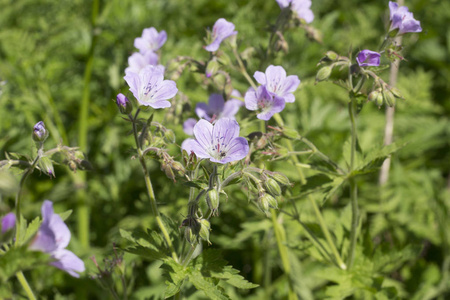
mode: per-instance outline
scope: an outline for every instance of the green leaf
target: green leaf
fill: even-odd
[[[20,245],[28,241],[31,237],[35,235],[39,228],[41,223],[41,221],[39,217],[36,217],[27,227],[25,235],[21,235]]]
[[[49,259],[49,255],[45,253],[37,251],[29,251],[27,247],[24,246],[19,248],[12,248],[0,257],[0,282],[4,282],[6,281],[15,274],[20,271],[23,271],[31,269],[39,265],[44,265],[48,263]]]
[[[167,279],[165,283],[166,283],[165,298],[171,297],[178,293],[181,289],[182,283],[186,279],[187,275],[187,269],[183,268],[183,266],[176,262],[171,258],[167,258],[164,263],[161,267],[164,271],[163,275]]]
[[[63,221],[64,221],[72,214],[73,210],[69,210],[62,213],[59,213],[60,216]]]
[[[189,275],[189,281],[199,290],[203,291],[205,294],[209,299],[220,300],[226,300],[230,298],[224,294],[218,289],[216,285],[211,282],[207,278],[203,277],[201,272],[197,271],[195,271],[190,274]]]
[[[387,157],[405,146],[408,143],[402,142],[398,143],[395,143],[379,148],[372,149],[370,152],[365,155],[364,160],[356,165],[358,166],[353,173],[353,175],[370,173],[371,172],[377,171]]]
[[[168,250],[163,242],[161,237],[155,232],[148,233],[138,232],[131,233],[127,231],[120,229],[120,235],[131,243],[124,251],[152,260],[159,260],[164,259],[168,257],[166,254]]]

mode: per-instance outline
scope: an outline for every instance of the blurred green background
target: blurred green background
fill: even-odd
[[[123,78],[128,56],[134,52],[133,42],[147,26],[166,31],[169,38],[161,51],[162,64],[178,56],[189,56],[206,61],[210,55],[203,48],[206,31],[221,16],[236,25],[240,50],[268,46],[268,26],[274,23],[280,11],[276,1],[198,0],[138,1],[124,0],[100,1],[93,28],[93,3],[89,1],[56,1],[0,0],[0,159],[5,159],[5,152],[18,152],[32,155],[30,135],[34,124],[43,119],[51,134],[45,148],[50,148],[61,141],[68,146],[80,146],[81,99],[88,98],[87,139],[83,150],[95,169],[80,176],[81,171],[74,175],[65,165],[55,166],[56,178],[52,179],[36,172],[29,178],[24,198],[23,213],[28,220],[37,216],[43,199],[54,200],[56,211],[75,210],[67,222],[73,233],[71,248],[82,256],[89,270],[82,279],[76,280],[56,270],[42,267],[30,274],[32,284],[39,294],[65,298],[100,298],[105,294],[90,277],[96,271],[89,257],[94,254],[99,258],[112,254],[112,242],[120,242],[118,228],[153,228],[140,169],[137,162],[130,159],[133,142],[128,124],[121,119],[114,101],[119,91],[131,96]],[[401,62],[398,86],[406,98],[396,106],[394,139],[404,139],[410,143],[393,157],[390,181],[382,192],[377,184],[377,174],[368,175],[359,180],[361,209],[364,215],[362,232],[373,238],[390,242],[385,250],[386,257],[373,259],[390,265],[378,273],[394,286],[399,297],[406,299],[442,299],[449,296],[448,278],[450,261],[449,245],[450,171],[450,55],[450,2],[415,0],[404,3],[421,23],[424,32],[405,36],[403,40],[405,61]],[[342,145],[349,135],[349,124],[346,107],[347,97],[338,87],[330,83],[314,84],[316,64],[328,49],[347,56],[349,50],[376,49],[382,41],[389,20],[388,1],[325,0],[312,3],[315,19],[311,25],[323,33],[322,43],[310,41],[301,28],[292,28],[283,35],[290,46],[287,54],[280,54],[270,63],[283,66],[289,74],[297,74],[302,81],[301,87],[295,94],[297,100],[282,113],[286,122],[315,143],[322,151],[337,161],[342,161]],[[224,257],[245,277],[261,286],[245,295],[233,294],[235,298],[246,297],[281,299],[287,295],[278,282],[284,281],[270,223],[258,209],[247,201],[245,193],[237,188],[229,190],[229,202],[221,204],[221,215],[212,221],[212,248],[222,249]],[[346,294],[333,290],[325,266],[312,257],[300,226],[285,216],[293,267],[299,278],[299,292],[304,299],[332,297],[344,298]],[[178,182],[174,184],[161,172],[157,163],[151,163],[151,168],[156,192],[162,212],[181,223],[188,199],[188,190]],[[134,280],[135,299],[162,297],[164,284],[157,263],[146,262],[126,255],[130,275]],[[361,146],[365,149],[381,144],[384,136],[384,108],[379,109],[369,103],[360,114],[358,127]],[[189,98],[192,108],[199,102],[205,102],[213,89],[207,87],[198,75],[186,70],[177,82],[178,89]],[[323,210],[330,228],[344,228],[350,221],[348,192],[345,188],[340,196],[324,205]],[[90,248],[83,247],[78,238],[77,218],[78,208],[87,206],[90,210]],[[179,145],[186,137],[181,128],[182,121],[194,115],[192,109],[173,116],[167,127],[175,131]],[[3,192],[0,205],[1,214],[14,208],[14,195]],[[296,201],[306,222],[314,223],[308,204],[302,199]],[[248,85],[240,74],[232,73],[234,87],[244,94]],[[297,179],[283,163],[273,163],[271,167]],[[258,70],[259,63],[251,58],[247,62],[250,75]],[[86,81],[86,70],[89,63],[93,65],[90,80]],[[154,118],[162,122],[164,116],[160,111]],[[292,195],[301,190],[296,183]],[[174,147],[172,154],[177,156],[179,150]],[[80,293],[80,286],[84,287],[87,294]],[[388,71],[382,76],[388,81]]]

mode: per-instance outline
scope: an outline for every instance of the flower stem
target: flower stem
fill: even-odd
[[[178,263],[178,257],[176,253],[169,234],[163,222],[160,214],[157,207],[156,200],[151,181],[150,175],[147,168],[143,152],[139,141],[138,132],[136,124],[140,109],[138,109],[133,119],[131,115],[129,116],[132,121],[133,127],[133,131],[138,154],[143,173],[150,202],[150,205],[153,216],[154,216],[164,238],[171,252],[172,258]]]
[[[346,269],[346,266],[341,257],[334,243],[327,227],[326,226],[325,221],[314,199],[308,194],[308,199],[313,208],[315,214],[328,245],[335,258],[335,264],[342,269]],[[290,156],[291,161],[296,167],[297,172],[300,178],[301,184],[305,184],[306,180],[300,166],[298,164],[299,162],[297,156]],[[284,122],[279,114],[275,114],[274,117],[279,126],[284,127]],[[286,145],[289,151],[294,151],[293,146],[290,140],[286,140]]]
[[[357,186],[354,178],[350,177],[349,181],[350,185],[350,193],[352,209],[352,218],[350,238],[350,246],[347,259],[347,263],[349,270],[352,266],[354,261],[354,257],[355,249],[357,241],[357,235],[359,220],[359,213],[357,197]],[[351,123],[351,146],[350,167],[349,171],[350,175],[353,171],[355,166],[355,157],[357,136],[356,127],[355,102],[353,96],[350,101],[348,106],[350,119]]]
[[[21,271],[20,271],[16,273],[16,276],[18,280],[22,286],[25,291],[27,295],[28,299],[32,300],[36,300],[36,298],[33,293],[33,292],[26,279],[24,275]]]
[[[233,47],[233,53],[239,65],[239,69],[240,71],[255,91],[257,90],[257,86],[247,72],[245,67],[235,47]]]

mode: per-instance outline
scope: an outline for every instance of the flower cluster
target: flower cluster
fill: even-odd
[[[71,235],[69,229],[60,216],[54,213],[53,209],[53,205],[51,201],[45,200],[41,208],[43,219],[43,221],[34,240],[30,244],[29,249],[40,251],[50,254],[55,261],[51,262],[52,265],[67,272],[74,277],[79,277],[79,272],[84,272],[85,268],[83,261],[70,251],[66,249],[70,241]]]
[[[245,96],[245,105],[247,109],[260,111],[257,117],[263,120],[268,120],[276,113],[281,112],[284,108],[286,102],[291,103],[295,101],[295,97],[292,93],[296,90],[300,83],[298,76],[294,75],[287,76],[283,67],[270,65],[266,70],[265,73],[258,71],[255,72],[254,77],[261,86],[255,91],[252,87],[248,90]]]

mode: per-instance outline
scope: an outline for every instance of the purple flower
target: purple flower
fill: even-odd
[[[213,162],[224,164],[233,161],[241,160],[248,154],[249,148],[248,141],[244,138],[239,136],[240,127],[237,121],[226,118],[217,121],[214,125],[205,120],[198,121],[194,128],[194,134],[196,139],[188,139],[184,141],[181,147],[189,153],[194,152],[198,158],[208,158]]]
[[[223,118],[227,118],[234,119],[235,114],[236,114],[241,106],[243,106],[243,102],[236,99],[232,99],[225,102],[223,96],[220,94],[211,94],[208,101],[208,104],[204,103],[198,103],[195,110],[198,117],[205,119],[209,121]]]
[[[311,23],[314,19],[314,15],[311,9],[310,10],[311,4],[311,0],[276,0],[281,9],[285,8],[291,5],[291,10],[297,13],[298,17],[305,20],[306,23]]]
[[[254,77],[259,84],[265,85],[267,89],[272,95],[276,95],[284,99],[285,102],[290,103],[295,102],[295,97],[292,93],[296,90],[300,83],[298,76],[292,75],[286,77],[286,73],[283,67],[270,65],[264,73],[257,71],[254,73]]]
[[[356,60],[360,67],[373,66],[379,66],[380,64],[380,54],[376,52],[369,50],[366,49],[359,52],[356,58]]]
[[[129,66],[125,70],[125,74],[132,73],[139,73],[142,69],[148,65],[151,65],[156,66],[161,69],[161,70],[164,74],[165,69],[163,65],[158,65],[158,55],[151,51],[148,51],[143,54],[138,52],[134,53],[128,58],[128,62]]]
[[[151,27],[152,28],[147,28],[143,30],[142,36],[135,39],[134,42],[134,46],[138,49],[139,49],[141,53],[145,53],[148,51],[154,52],[163,46],[167,39],[167,35],[165,31],[163,29],[159,34],[155,28]]]
[[[127,74],[124,78],[130,87],[130,90],[141,105],[150,106],[156,109],[170,107],[171,103],[167,100],[172,98],[177,94],[178,90],[174,81],[170,80],[164,80],[163,72],[157,67],[153,66],[145,66],[138,74],[132,73]]]
[[[49,134],[45,127],[44,123],[43,121],[39,121],[39,122],[35,124],[33,128],[33,132],[32,136],[34,140],[38,142],[42,142],[45,141]]]
[[[398,34],[402,34],[410,32],[421,32],[422,30],[420,25],[420,21],[414,20],[413,13],[409,12],[408,8],[405,6],[401,6],[399,7],[397,3],[389,1],[390,14],[390,18],[391,22],[390,31],[397,29],[399,29]]]
[[[223,18],[219,18],[215,23],[213,27],[211,38],[213,42],[203,48],[208,51],[211,52],[217,51],[222,41],[229,37],[237,34],[237,31],[234,31],[235,27],[236,26],[232,23],[227,21]]]
[[[43,220],[41,225],[34,239],[29,246],[30,249],[48,253],[55,261],[50,264],[69,273],[72,277],[79,277],[79,273],[84,271],[85,267],[83,261],[70,251],[65,249],[69,244],[71,236],[70,231],[59,215],[54,214],[52,201],[45,200],[41,209]]]
[[[116,98],[116,103],[119,109],[122,114],[127,114],[131,113],[132,109],[132,105],[128,98],[123,94],[121,93],[119,93]]]
[[[187,135],[191,135],[191,137],[194,133],[193,131],[195,124],[196,126],[197,120],[193,118],[188,118],[183,124],[183,130]]]
[[[7,214],[1,219],[1,233],[3,234],[7,231],[13,229],[15,226],[16,218],[14,213],[12,212],[11,212]]]
[[[268,121],[275,113],[279,113],[284,109],[285,105],[284,99],[276,95],[273,95],[267,91],[266,87],[263,85],[258,87],[256,91],[252,88],[248,90],[245,96],[245,105],[247,109],[253,111],[257,110],[261,112],[257,116],[257,118],[263,120]]]

